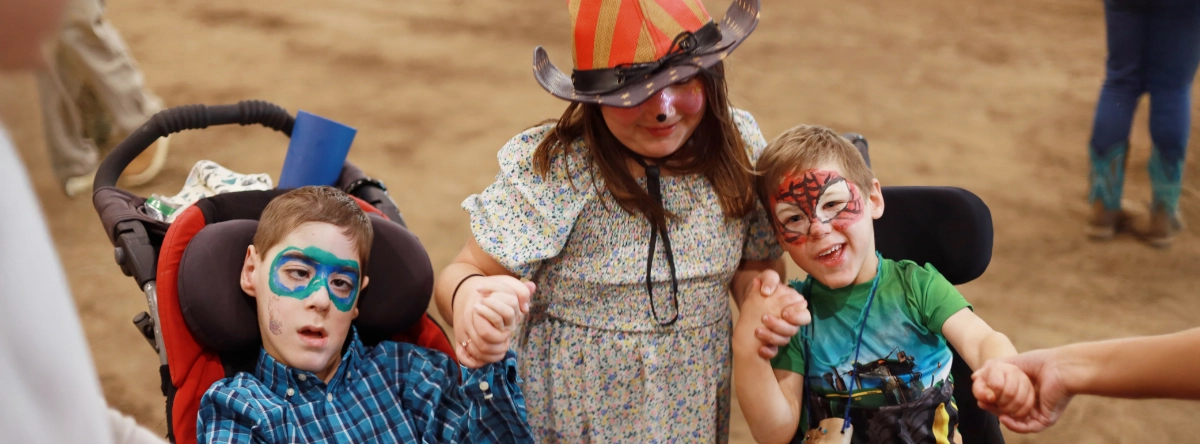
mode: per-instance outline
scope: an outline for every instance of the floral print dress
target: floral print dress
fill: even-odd
[[[539,442],[727,442],[731,388],[731,338],[730,282],[741,260],[771,260],[782,255],[761,206],[743,219],[726,218],[710,183],[701,175],[663,176],[661,182],[664,207],[678,217],[667,222],[678,282],[677,312],[672,302],[671,277],[662,238],[658,236],[652,272],[654,306],[659,321],[679,317],[673,325],[663,326],[653,317],[645,280],[651,225],[643,215],[626,213],[602,186],[594,187],[586,147],[581,139],[555,158],[545,176],[533,172],[533,153],[552,126],[535,127],[513,138],[498,153],[500,169],[495,183],[462,203],[471,216],[472,231],[481,248],[510,271],[539,284],[516,346],[530,424]],[[732,115],[753,162],[766,143],[751,114],[733,108]]]

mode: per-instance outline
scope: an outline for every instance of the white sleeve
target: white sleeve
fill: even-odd
[[[66,279],[43,218],[42,211],[20,160],[4,128],[0,126],[0,199],[0,305],[0,441],[16,443],[111,443],[111,431],[106,404]]]
[[[168,444],[165,440],[153,432],[141,426],[132,418],[110,407],[108,410],[109,414],[110,423],[112,427],[113,444]]]

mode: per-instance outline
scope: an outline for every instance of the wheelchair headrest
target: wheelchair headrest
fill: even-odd
[[[255,300],[242,291],[239,280],[247,248],[251,244],[258,225],[258,220],[240,219],[215,223],[204,227],[188,244],[179,264],[178,293],[180,308],[189,329],[200,344],[219,353],[242,351],[259,347],[261,342],[257,321]],[[359,297],[359,315],[354,323],[362,337],[383,338],[407,329],[423,316],[428,306],[433,286],[433,270],[427,254],[415,236],[400,225],[370,213],[375,239],[370,253],[369,284]]]
[[[882,188],[885,205],[884,216],[874,223],[876,247],[884,257],[895,260],[912,260],[920,264],[929,263],[934,265],[942,275],[954,285],[970,282],[983,274],[990,262],[993,245],[993,228],[990,210],[980,198],[965,189],[950,187],[923,187],[893,186]]]

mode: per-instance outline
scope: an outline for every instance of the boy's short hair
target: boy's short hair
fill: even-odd
[[[267,205],[262,214],[253,242],[262,259],[266,259],[266,252],[303,224],[313,222],[327,223],[343,229],[343,233],[350,238],[358,251],[361,274],[365,274],[373,239],[373,229],[368,217],[355,200],[341,190],[327,186],[307,186],[290,191],[275,198]]]
[[[766,147],[756,163],[756,190],[762,203],[768,214],[773,214],[770,204],[770,199],[774,194],[786,174],[810,169],[833,161],[839,166],[844,177],[858,187],[864,199],[869,192],[869,187],[875,176],[866,163],[858,149],[848,140],[826,127],[815,125],[798,125],[782,133]]]

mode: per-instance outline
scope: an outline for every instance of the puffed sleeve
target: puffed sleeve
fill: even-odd
[[[782,255],[782,249],[776,239],[768,214],[763,208],[759,200],[755,198],[755,209],[746,217],[747,225],[742,257],[746,260],[770,260],[778,258]],[[761,131],[753,117],[749,112],[732,107],[731,112],[737,129],[741,135],[751,163],[755,164],[765,148],[767,143]]]
[[[469,196],[461,206],[470,213],[472,232],[478,244],[494,259],[508,270],[521,277],[532,278],[543,261],[557,256],[567,241],[576,220],[586,204],[595,194],[582,144],[577,142],[553,158],[549,169],[541,176],[534,171],[533,155],[537,146],[549,132],[552,125],[531,128],[511,139],[497,154],[500,168],[495,182],[480,193]]]

